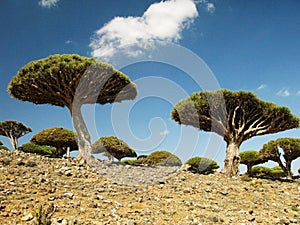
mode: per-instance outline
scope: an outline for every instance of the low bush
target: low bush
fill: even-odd
[[[53,147],[45,146],[38,145],[30,142],[25,144],[24,144],[18,149],[20,150],[27,153],[35,153],[41,155],[54,155],[55,151],[55,149]]]
[[[270,168],[262,166],[256,166],[252,168],[252,173],[254,177],[262,178],[277,179],[282,178],[280,177],[285,177],[286,175],[285,173],[280,166],[276,166],[272,168]]]
[[[1,145],[0,146],[0,150],[3,150],[1,149],[8,151],[10,151],[10,149],[5,146]]]
[[[272,169],[267,167],[261,166],[254,166],[252,169],[252,175],[255,177],[267,178],[271,177],[271,171]]]
[[[142,163],[142,161],[138,160],[125,159],[120,162],[127,164],[128,165],[141,165]]]
[[[189,165],[190,165],[189,171],[194,172],[192,173],[209,174],[214,173],[219,167],[219,165],[214,161],[210,159],[202,157],[198,157],[198,156],[190,159],[185,163]]]
[[[181,166],[182,164],[181,160],[175,155],[169,152],[165,151],[158,151],[151,153],[143,162],[143,164],[154,165],[173,166]]]
[[[276,166],[272,168],[271,167],[271,171],[270,176],[271,174],[272,178],[276,178],[277,179],[283,177],[287,176],[286,175],[285,173],[280,166]]]

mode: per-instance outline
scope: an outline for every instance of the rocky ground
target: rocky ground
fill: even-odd
[[[114,224],[118,225],[151,224],[178,224],[182,225],[221,224],[300,224],[300,196],[299,181],[285,182],[255,179],[245,180],[239,178],[226,178],[220,174],[208,175],[200,175],[180,170],[174,174],[177,168],[153,168],[135,167],[116,164],[99,163],[99,168],[91,168],[72,159],[54,159],[17,152],[11,153],[0,150],[0,224],[45,224],[50,220],[49,224]],[[129,174],[134,174],[130,178]]]

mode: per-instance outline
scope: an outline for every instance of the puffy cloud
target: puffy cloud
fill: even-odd
[[[262,84],[256,89],[258,90],[262,90],[268,87],[267,86],[266,84]]]
[[[165,44],[175,42],[181,39],[181,32],[192,24],[194,19],[199,15],[196,7],[196,3],[192,0],[168,0],[150,5],[141,17],[116,17],[103,26],[103,27],[96,31],[94,36],[90,44],[92,51],[92,56],[104,60],[108,60],[114,56],[119,51],[124,52],[128,55],[134,57],[140,55],[146,49],[152,49],[158,44]]]
[[[283,97],[289,97],[290,95],[290,93],[288,89],[286,88],[282,88],[281,90],[276,93],[276,95]]]
[[[297,91],[297,96],[300,96],[300,90]]]
[[[50,8],[56,5],[56,3],[60,0],[42,0],[38,2],[39,5],[43,7]]]

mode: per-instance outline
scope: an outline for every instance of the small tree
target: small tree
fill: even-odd
[[[219,167],[219,166],[216,162],[212,160],[207,158],[197,156],[190,159],[185,163],[191,166],[190,167],[189,169],[191,172],[203,174],[210,174],[215,172]]]
[[[23,144],[19,149],[24,152],[29,153],[33,153],[41,155],[48,155],[53,156],[55,153],[55,151],[53,147],[45,146],[43,146],[30,142],[29,143]]]
[[[4,150],[9,151],[9,149],[5,146],[3,146],[3,144],[0,140],[0,150]]]
[[[0,122],[0,135],[2,136],[6,136],[9,140],[13,148],[13,150],[17,150],[18,148],[18,139],[26,134],[30,132],[32,132],[31,128],[27,127],[23,124],[14,120],[10,120],[6,121]]]
[[[68,147],[71,150],[69,151],[78,150],[78,147],[76,141],[76,137],[75,132],[72,131],[61,127],[52,127],[54,128],[49,128],[41,131],[33,136],[30,140],[32,142],[39,145],[43,145],[55,147],[55,152],[53,153],[57,156],[61,157],[68,152],[67,151]]]
[[[156,151],[147,156],[147,157],[143,162],[143,164],[154,165],[173,166],[181,166],[182,164],[181,160],[175,155],[167,151],[162,150],[160,151]]]
[[[275,133],[286,130],[299,127],[299,118],[292,114],[287,107],[280,107],[272,103],[259,100],[252,92],[238,91],[231,91],[223,89],[216,91],[207,91],[195,93],[189,97],[177,103],[173,110],[171,115],[172,119],[180,124],[189,125],[204,131],[209,131],[214,132],[222,136],[227,144],[225,163],[222,172],[228,176],[234,176],[239,175],[239,165],[240,161],[239,152],[240,145],[246,140],[254,136]]]
[[[249,176],[252,176],[252,168],[255,164],[256,165],[267,162],[268,161],[267,159],[263,159],[259,153],[260,152],[258,152],[254,150],[246,150],[248,151],[240,152],[240,162],[241,164],[245,164],[247,167],[247,172]]]
[[[292,161],[300,157],[300,139],[298,138],[280,138],[276,140],[273,140],[264,145],[260,151],[260,153],[264,159],[271,160],[278,163],[278,164],[282,169],[285,173],[287,177],[291,179],[292,178],[291,165]],[[282,161],[280,150],[281,148],[283,152],[283,159],[286,161]]]
[[[91,159],[91,147],[90,136],[81,113],[81,106],[84,104],[93,104],[97,103],[102,104],[118,102],[135,98],[137,93],[136,87],[126,75],[116,70],[111,66],[97,60],[73,54],[71,55],[66,54],[62,55],[53,55],[43,59],[34,61],[29,63],[19,70],[16,76],[9,82],[8,89],[10,95],[20,100],[32,102],[36,104],[49,104],[62,107],[67,107],[70,111],[79,140],[78,145],[79,149],[78,158]]]
[[[107,156],[108,156],[111,161],[113,159],[109,156],[112,156],[120,161],[122,158],[129,157],[136,157],[137,155],[135,151],[127,144],[122,140],[121,140],[114,136],[108,136],[106,137],[102,137],[97,140],[92,146],[92,153],[94,154],[103,153]]]

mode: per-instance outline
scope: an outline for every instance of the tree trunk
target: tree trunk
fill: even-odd
[[[70,147],[67,147],[66,156],[68,159],[70,156]]]
[[[6,136],[8,137],[11,144],[13,148],[13,152],[14,151],[18,149],[18,139],[10,135]]]
[[[225,164],[223,170],[222,168],[222,173],[223,173],[227,176],[231,177],[235,176],[239,176],[239,166],[240,162],[239,149],[240,144],[239,144],[232,142],[227,144],[226,155],[226,157],[224,161]]]
[[[291,162],[287,160],[286,163],[286,175],[288,179],[292,179],[291,164]]]
[[[253,165],[249,164],[247,166],[247,173],[249,177],[252,177],[252,166]]]
[[[92,149],[91,145],[90,136],[81,112],[81,107],[79,106],[75,107],[72,108],[74,109],[69,111],[71,111],[72,118],[73,120],[73,124],[77,133],[78,139],[77,138],[78,146],[78,154],[77,159],[82,160],[84,160],[87,164],[91,159],[91,149]]]

